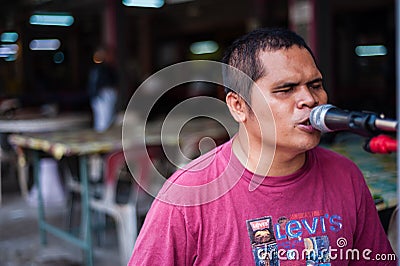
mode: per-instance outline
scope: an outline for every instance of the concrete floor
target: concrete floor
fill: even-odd
[[[84,254],[80,249],[65,241],[48,234],[48,242],[47,246],[40,245],[37,217],[37,208],[21,197],[15,180],[9,180],[12,178],[3,178],[2,185],[2,195],[3,201],[0,207],[0,266],[73,266],[84,265]],[[94,248],[94,266],[100,266],[121,265],[119,259],[117,239],[115,229],[113,222],[108,220],[107,228],[101,236],[100,245],[95,235],[93,236]],[[66,228],[68,212],[65,208],[56,207],[46,208],[46,216],[48,221],[57,226]]]

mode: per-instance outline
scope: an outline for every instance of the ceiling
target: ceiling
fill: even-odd
[[[286,16],[288,0],[281,1],[269,0],[194,0],[177,4],[165,4],[161,9],[141,8],[132,8],[124,7],[124,13],[130,16],[148,16],[153,17],[158,20],[158,26],[162,27],[166,22],[171,25],[180,26],[184,30],[190,25],[195,28],[210,25],[216,25],[251,16],[265,17],[273,12],[274,16]],[[82,15],[89,16],[100,12],[106,1],[119,1],[117,0],[0,0],[0,29],[13,27],[16,23],[20,23],[27,19],[33,11],[57,11],[72,12],[77,16]],[[390,4],[394,4],[394,0],[337,0],[329,2],[334,10],[347,10],[368,8],[369,9]]]

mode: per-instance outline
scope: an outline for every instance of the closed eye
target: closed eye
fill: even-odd
[[[285,83],[277,87],[273,90],[273,93],[289,93],[295,90],[296,86],[300,85],[298,84],[300,83],[295,83],[289,82],[291,83]]]
[[[293,91],[294,91],[295,87],[287,87],[289,88],[284,88],[274,91],[274,93],[289,93]]]
[[[318,80],[314,80],[308,83],[307,84],[308,87],[315,90],[322,89],[323,87],[322,79],[316,79]]]

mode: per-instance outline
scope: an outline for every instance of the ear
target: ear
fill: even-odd
[[[249,112],[248,107],[245,102],[244,99],[234,92],[228,92],[226,96],[226,102],[230,112],[233,117],[237,122],[242,123],[246,121],[248,112]]]

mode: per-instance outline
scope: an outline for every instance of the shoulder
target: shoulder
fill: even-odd
[[[355,184],[357,183],[360,184],[365,182],[362,172],[356,163],[351,160],[343,155],[329,149],[321,147],[316,147],[309,152],[311,168],[314,172],[317,171],[325,176],[325,179],[329,179],[331,176],[335,182],[342,182],[338,180],[341,180],[345,182],[349,181]]]
[[[356,163],[351,160],[343,155],[328,149],[320,147],[318,147],[310,151],[312,170],[313,173],[317,173],[321,174],[326,182],[330,182],[331,185],[339,185],[343,189],[346,187],[350,188],[351,187],[356,190],[362,190],[366,189],[366,182],[364,176],[362,172]]]
[[[200,185],[209,182],[218,175],[218,172],[224,168],[228,162],[232,152],[231,145],[231,140],[225,143],[200,156],[181,168],[176,171],[168,180],[171,182],[186,185]]]
[[[174,173],[170,178],[166,180],[163,186],[157,195],[157,199],[174,205],[187,206],[193,206],[198,205],[215,200],[231,189],[239,179],[234,174],[233,169],[230,165],[230,155],[232,155],[231,142],[227,142],[194,160],[186,166]]]
[[[356,168],[358,169],[358,167],[352,160],[345,156],[329,149],[318,146],[310,151],[311,156],[312,156],[315,161],[320,163],[324,163],[325,167],[330,165],[335,167],[336,166]]]

